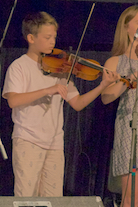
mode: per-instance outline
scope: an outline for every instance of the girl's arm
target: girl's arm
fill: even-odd
[[[106,88],[104,90],[101,95],[101,99],[104,104],[107,104],[112,102],[118,98],[127,88],[127,86],[124,82],[120,81],[116,83],[114,83]],[[110,58],[106,61],[105,66],[106,68],[110,68],[112,71],[116,71],[117,66],[118,62],[118,58],[119,57],[115,56]]]

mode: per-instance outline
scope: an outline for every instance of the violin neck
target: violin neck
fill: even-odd
[[[88,67],[90,67],[94,69],[99,70],[101,72],[103,72],[103,67],[102,67],[97,64],[95,64],[90,61],[80,58],[79,60],[78,58],[78,63],[79,63]]]
[[[103,72],[104,67],[93,62],[85,59],[78,56],[77,57],[77,61],[78,63],[91,68],[98,70],[101,72]],[[70,54],[69,59],[69,61],[73,59],[72,58],[76,57],[75,56],[74,54]]]

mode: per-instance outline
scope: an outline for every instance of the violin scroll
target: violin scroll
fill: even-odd
[[[120,81],[125,83],[123,84],[126,84],[127,88],[130,89],[135,89],[137,85],[137,83],[138,82],[134,81],[131,83],[129,78],[128,78],[124,76],[125,77],[121,77]]]

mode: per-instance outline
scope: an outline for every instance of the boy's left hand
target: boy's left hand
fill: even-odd
[[[115,71],[108,71],[105,69],[103,69],[102,83],[101,81],[101,83],[106,87],[110,85],[110,84],[115,82],[116,81],[120,79],[120,75]]]

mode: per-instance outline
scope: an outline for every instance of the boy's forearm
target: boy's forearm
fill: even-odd
[[[23,105],[29,104],[36,100],[45,96],[46,94],[47,96],[47,91],[46,89],[42,89],[37,91],[25,93],[9,93],[5,96],[7,96],[8,103],[10,108],[12,108]]]
[[[73,101],[69,101],[69,103],[76,111],[80,111],[87,106],[97,98],[101,93],[104,89],[104,88],[101,84],[92,90],[82,95],[78,96],[77,96],[76,101],[74,97],[74,103]]]

